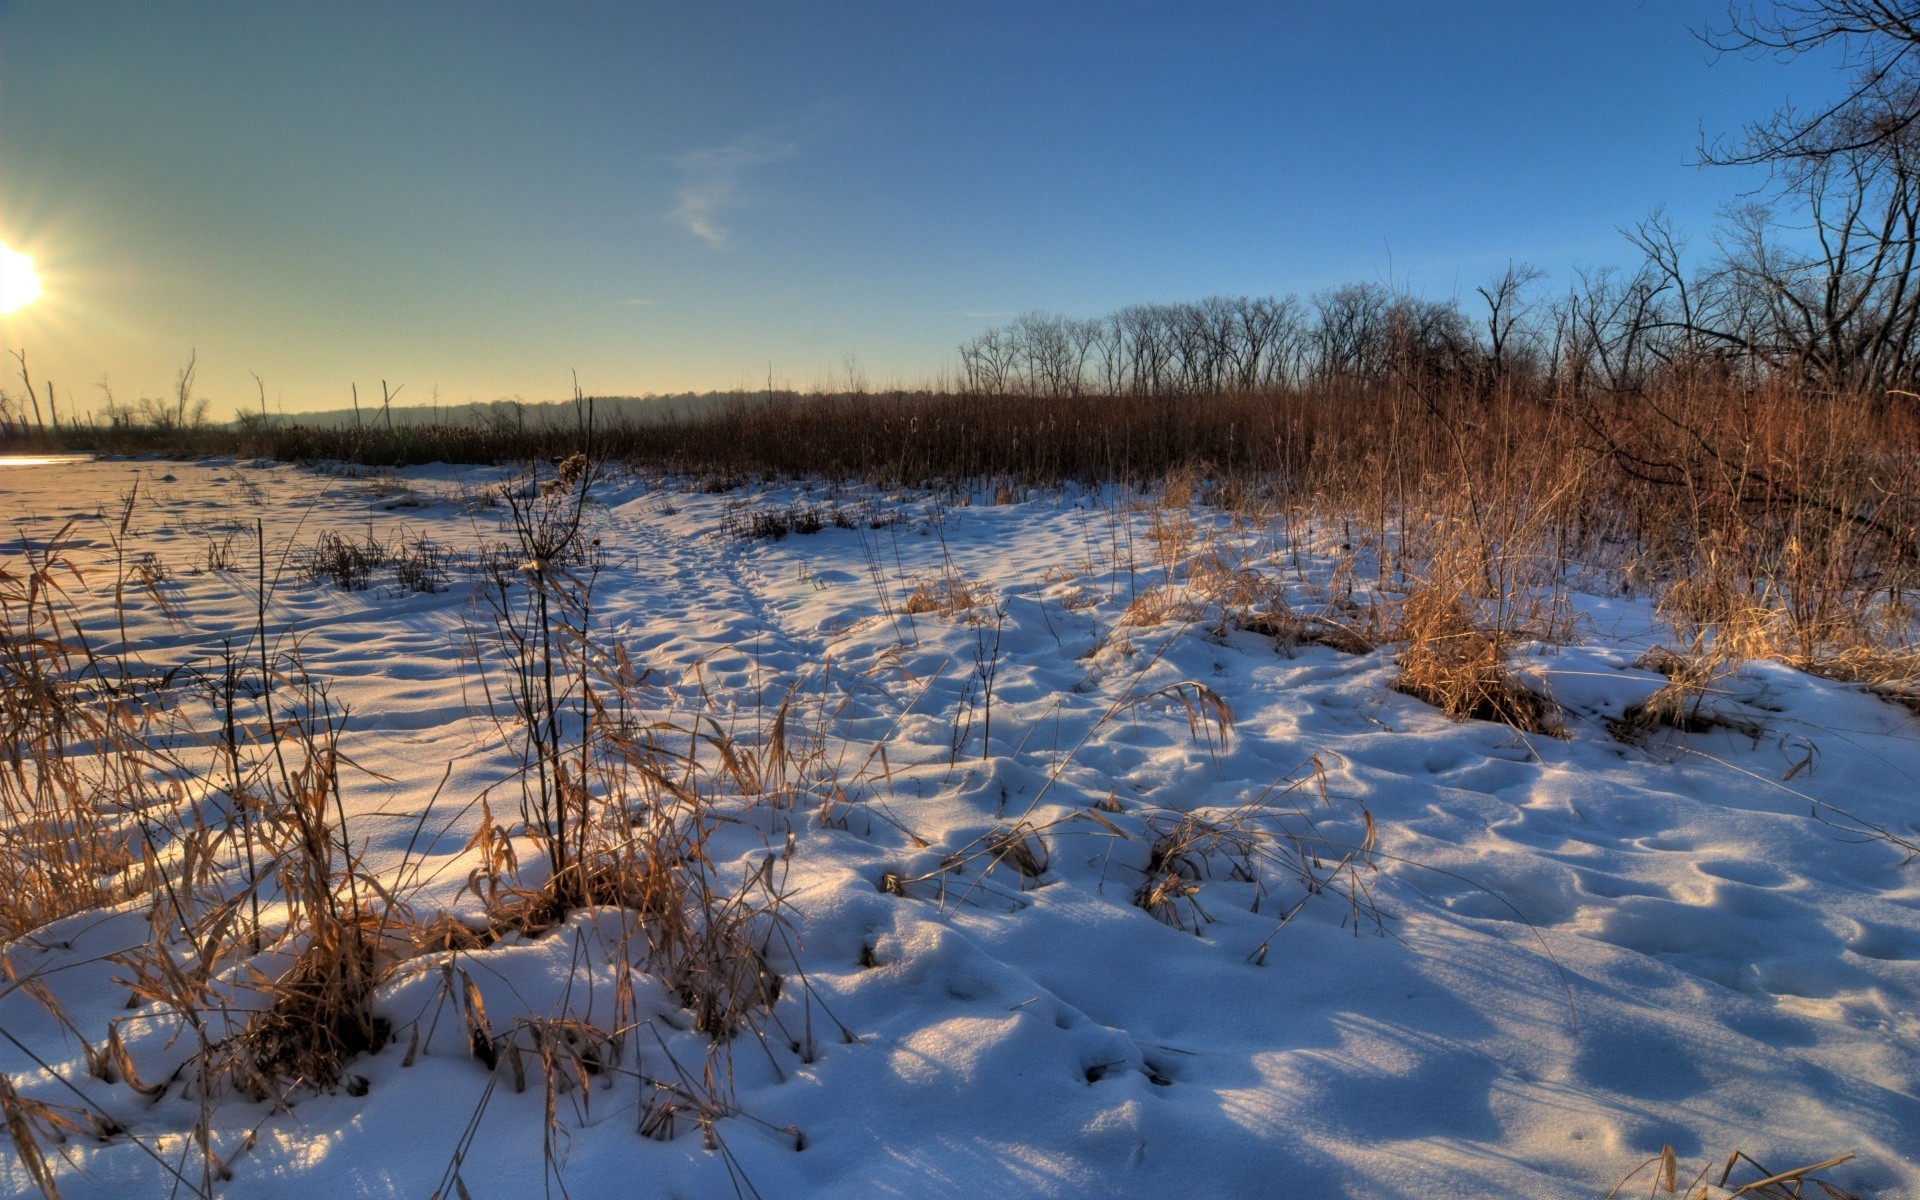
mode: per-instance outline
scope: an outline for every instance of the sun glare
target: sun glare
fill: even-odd
[[[0,315],[12,313],[38,299],[41,294],[41,285],[31,257],[0,243]]]

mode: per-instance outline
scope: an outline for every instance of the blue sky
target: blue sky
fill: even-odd
[[[1373,279],[1431,297],[1464,296],[1511,261],[1536,263],[1564,286],[1573,266],[1626,260],[1618,229],[1662,205],[1703,243],[1718,207],[1756,179],[1693,165],[1701,136],[1727,134],[1784,100],[1830,97],[1841,80],[1822,63],[1716,58],[1693,34],[1725,13],[1719,0],[1405,3],[1048,3],[115,5],[0,3],[0,240],[35,255],[47,282],[44,300],[0,321],[0,336],[77,400],[105,375],[121,399],[161,392],[192,349],[217,417],[254,402],[253,370],[286,411],[344,405],[350,385],[406,384],[403,400],[551,399],[576,368],[589,391],[620,394],[765,384],[829,384],[853,355],[873,384],[922,382],[953,363],[955,343],[1008,314],[1037,308],[1091,316],[1131,302],[1293,292]]]

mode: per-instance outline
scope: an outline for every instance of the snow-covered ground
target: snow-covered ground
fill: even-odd
[[[520,1093],[470,1055],[435,961],[400,971],[378,1000],[397,1043],[352,1064],[353,1088],[298,1096],[283,1113],[229,1094],[213,1116],[231,1196],[429,1196],[457,1174],[475,1200],[536,1195],[556,1177],[571,1196],[1595,1196],[1670,1143],[1687,1175],[1739,1148],[1777,1171],[1852,1152],[1824,1177],[1863,1196],[1920,1195],[1920,866],[1860,824],[1920,838],[1920,722],[1859,689],[1752,662],[1721,683],[1726,728],[1624,743],[1607,723],[1665,681],[1631,664],[1664,634],[1644,597],[1578,596],[1580,640],[1531,650],[1521,664],[1564,708],[1565,739],[1457,722],[1391,689],[1391,650],[1357,657],[1215,625],[1215,613],[1123,624],[1138,595],[1185,578],[1199,550],[1309,596],[1335,572],[1315,529],[1239,524],[1072,491],[1022,494],[1011,503],[790,485],[708,494],[675,480],[617,475],[596,483],[586,515],[605,563],[594,590],[601,644],[621,646],[664,704],[704,704],[752,743],[789,693],[858,786],[781,811],[742,801],[719,844],[739,868],[778,853],[797,941],[777,967],[794,978],[762,1028],[731,1045],[733,1116],[642,1137],[645,1077],[703,1071],[706,1050],[661,991],[624,1064],[560,1094],[554,1130],[539,1085]],[[114,648],[107,535],[135,478],[134,543],[167,577],[130,593],[128,640],[153,667],[196,662],[254,630],[254,519],[264,522],[269,560],[326,532],[390,540],[403,529],[464,549],[501,539],[504,509],[471,503],[502,472],[438,467],[374,479],[249,463],[96,462],[0,467],[7,554],[68,531],[104,647]],[[269,622],[297,633],[307,665],[346,711],[348,828],[376,868],[421,861],[414,905],[464,910],[477,799],[515,769],[467,655],[475,576],[457,568],[445,593],[401,594],[387,573],[354,593],[288,571],[272,589]],[[166,1193],[200,1107],[182,1086],[155,1100],[87,1075],[80,1045],[24,990],[0,997],[0,1063],[26,1095],[77,1105],[76,1088],[139,1139],[70,1137],[57,1176],[68,1199]],[[608,1019],[617,918],[605,913],[456,956],[498,1025],[515,1015]],[[40,974],[83,1031],[129,1012],[107,955],[149,935],[144,905],[70,918],[7,951],[16,972]],[[1226,852],[1189,863],[1199,890],[1150,914],[1135,903],[1156,838],[1191,811],[1269,840],[1316,836],[1318,894],[1271,867],[1239,879]],[[850,524],[768,542],[730,535],[743,510],[798,502],[859,514]],[[1039,877],[962,853],[1022,822],[1036,830]],[[985,603],[965,613],[905,612],[915,586],[942,577],[976,584]],[[133,1056],[160,1077],[185,1051],[160,1020],[124,1023]],[[1363,841],[1366,812],[1379,852],[1327,887],[1341,848]],[[6,1191],[31,1190],[12,1146],[0,1139]],[[234,568],[208,570],[209,546],[230,538]],[[1209,695],[1234,714],[1225,739],[1211,722]]]

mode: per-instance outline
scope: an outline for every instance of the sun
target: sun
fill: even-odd
[[[0,315],[13,313],[40,298],[41,284],[32,259],[0,242]]]

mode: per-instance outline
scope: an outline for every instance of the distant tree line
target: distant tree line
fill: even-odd
[[[1473,341],[1468,321],[1457,306],[1396,294],[1377,284],[1357,284],[1322,293],[1304,302],[1296,297],[1213,297],[1190,303],[1133,305],[1097,319],[1078,319],[1041,312],[1028,313],[966,341],[960,348],[962,384],[967,391],[993,395],[1191,395],[1269,389],[1340,376],[1380,376],[1419,346],[1435,351]]]
[[[1854,73],[1840,101],[1809,113],[1785,107],[1747,127],[1740,139],[1703,148],[1703,162],[1769,168],[1769,187],[1727,216],[1704,254],[1694,258],[1674,224],[1658,213],[1626,232],[1639,264],[1581,272],[1558,294],[1542,294],[1542,272],[1515,265],[1467,301],[1423,299],[1373,284],[1348,285],[1308,297],[1214,297],[1192,303],[1134,305],[1091,321],[1031,312],[960,345],[961,383],[976,394],[1194,395],[1442,373],[1483,388],[1524,381],[1564,394],[1633,393],[1680,366],[1835,390],[1920,392],[1920,3],[1915,0],[1783,0],[1770,6],[1731,9],[1726,25],[1704,35],[1721,52],[1793,58],[1816,50],[1837,50]]]
[[[1914,143],[1849,152],[1800,171],[1795,191],[1732,213],[1700,263],[1689,263],[1686,242],[1659,213],[1626,232],[1639,265],[1579,272],[1564,290],[1546,292],[1543,272],[1518,264],[1475,290],[1470,301],[1426,299],[1372,283],[1349,284],[1307,297],[1211,297],[1194,302],[1133,305],[1091,320],[1031,311],[960,344],[960,382],[966,391],[990,395],[1199,395],[1439,375],[1483,389],[1526,384],[1568,395],[1633,392],[1680,365],[1754,378],[1783,377],[1818,388],[1920,391],[1920,136]],[[1793,227],[1781,228],[1792,199]]]

